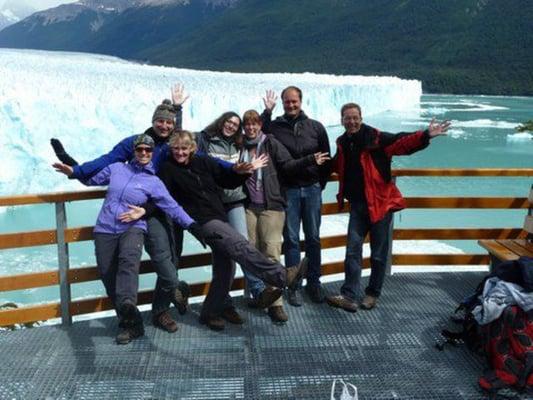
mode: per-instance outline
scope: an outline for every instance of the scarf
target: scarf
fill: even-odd
[[[250,150],[256,147],[256,157],[260,155],[260,151],[262,145],[266,139],[266,135],[261,132],[260,131],[256,138],[252,139],[245,138],[243,144],[244,147],[241,153],[240,162],[251,162],[251,154]],[[256,190],[260,190],[262,186],[262,168],[258,168],[254,173],[256,181]]]

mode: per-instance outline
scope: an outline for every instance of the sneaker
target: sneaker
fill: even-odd
[[[199,319],[200,324],[206,325],[212,330],[216,331],[220,331],[224,330],[225,326],[225,322],[224,321],[221,317],[215,316],[203,316],[201,315]]]
[[[268,286],[260,293],[255,302],[258,308],[262,309],[270,307],[276,300],[280,298],[282,294],[282,290],[278,288],[270,286]]]
[[[374,296],[369,295],[365,295],[365,296],[360,305],[361,308],[365,310],[370,310],[376,307],[378,298]]]
[[[173,319],[169,311],[168,310],[163,312],[158,315],[153,317],[153,322],[154,326],[155,326],[170,333],[176,332],[178,330],[178,326],[177,322]]]
[[[190,289],[187,283],[183,281],[180,281],[177,288],[174,290],[174,294],[171,300],[173,304],[176,308],[180,315],[184,315],[186,313],[188,305],[188,298],[190,294]]]
[[[358,308],[357,303],[349,299],[342,295],[336,295],[334,296],[328,296],[326,297],[326,301],[330,306],[340,308],[346,311],[354,313],[356,312]]]
[[[224,309],[221,314],[221,316],[224,320],[233,324],[235,324],[240,325],[244,323],[244,320],[234,307],[231,307]]]
[[[283,306],[272,306],[268,308],[268,314],[272,321],[273,322],[278,323],[282,323],[287,322],[289,318],[287,314],[285,312]]]
[[[295,307],[299,307],[303,304],[302,303],[301,297],[298,290],[292,289],[289,288],[287,294],[287,300],[290,305]]]
[[[303,278],[306,276],[308,264],[308,260],[305,256],[298,265],[286,268],[286,286],[292,289],[296,289],[300,284]]]
[[[306,292],[310,298],[314,303],[323,303],[325,299],[322,289],[321,285],[315,286],[311,286],[307,285],[305,288]]]

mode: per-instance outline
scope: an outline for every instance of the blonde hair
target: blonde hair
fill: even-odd
[[[177,145],[181,143],[192,147],[191,152],[193,155],[197,149],[197,144],[195,138],[195,134],[189,131],[183,130],[178,130],[173,133],[169,140],[169,145],[172,147]]]

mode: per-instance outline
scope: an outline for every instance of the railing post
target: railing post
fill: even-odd
[[[59,277],[60,287],[60,297],[62,325],[64,326],[70,326],[72,323],[72,319],[69,308],[71,300],[71,288],[68,280],[69,260],[68,245],[65,239],[65,231],[67,227],[65,205],[64,201],[55,203],[56,213],[56,231],[58,254]]]
[[[392,259],[393,249],[392,247],[393,243],[394,221],[394,217],[395,217],[394,213],[392,213],[391,220],[389,225],[388,240],[388,251],[386,269],[386,275],[391,275],[392,273]],[[396,181],[396,177],[394,175],[392,178],[392,181],[395,185]]]

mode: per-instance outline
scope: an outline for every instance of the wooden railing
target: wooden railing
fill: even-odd
[[[70,228],[66,228],[65,202],[103,198],[106,190],[92,190],[90,191],[0,197],[0,206],[11,206],[47,203],[56,203],[56,229],[0,234],[0,250],[43,245],[57,244],[58,252],[58,270],[0,277],[0,291],[8,291],[60,285],[60,301],[56,303],[27,306],[14,309],[0,310],[0,326],[44,320],[61,317],[64,325],[70,324],[72,316],[112,309],[110,301],[104,297],[71,301],[70,285],[99,279],[96,267],[70,268],[68,254],[68,243],[92,240],[92,226]],[[408,208],[427,209],[527,209],[529,204],[527,197],[410,197],[406,199]],[[521,227],[491,228],[459,228],[403,229],[393,229],[393,238],[397,240],[475,240],[487,238],[518,238],[522,233]],[[395,177],[409,176],[414,177],[533,177],[533,169],[405,169],[392,171]],[[391,265],[488,265],[489,257],[485,254],[390,254]],[[180,260],[180,269],[209,265],[211,260],[210,253],[183,256]],[[346,236],[343,234],[321,238],[322,249],[338,248],[346,245]],[[324,275],[344,272],[343,261],[322,264],[322,271]],[[346,213],[347,209],[339,210],[336,203],[326,203],[322,208],[323,215]],[[193,296],[206,294],[209,286],[208,281],[191,285]],[[139,295],[139,304],[151,303],[152,291],[141,291]],[[153,272],[150,261],[142,261],[140,270],[141,274]],[[242,289],[245,281],[241,278],[234,281],[233,289]],[[370,260],[364,259],[364,267],[368,268]],[[338,180],[336,176],[331,176],[332,181]]]

